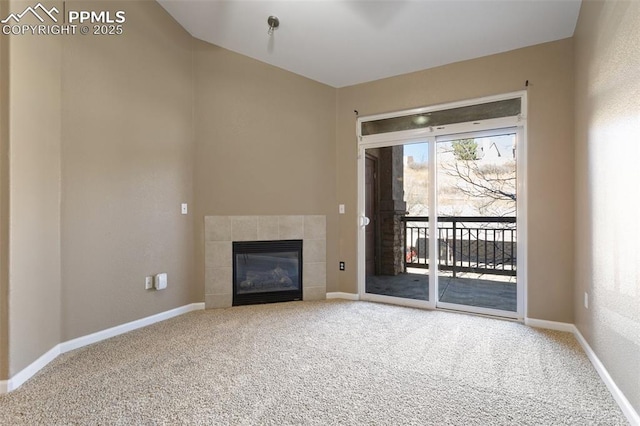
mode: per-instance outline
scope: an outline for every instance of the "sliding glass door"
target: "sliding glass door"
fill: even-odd
[[[500,129],[465,135],[444,135],[436,138],[437,234],[438,246],[437,281],[438,291],[437,306],[446,308],[510,316],[517,313],[518,288],[516,280],[517,212],[517,130],[513,129]]]
[[[365,293],[375,298],[379,296],[397,299],[407,299],[415,303],[428,302],[433,299],[433,290],[429,292],[429,252],[428,233],[429,199],[428,192],[430,176],[428,144],[424,142],[402,144],[364,149],[364,164],[365,244]]]
[[[523,319],[526,269],[526,192],[525,176],[526,92],[510,94],[374,116],[357,118],[359,211],[358,256],[358,288],[361,299],[423,307],[459,310]]]

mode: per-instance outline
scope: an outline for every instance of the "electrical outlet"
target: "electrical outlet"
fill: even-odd
[[[341,271],[345,271],[345,263],[344,261],[340,261],[339,264],[339,270]]]
[[[145,277],[145,289],[148,290],[153,288],[153,276],[149,276]]]
[[[584,305],[587,310],[589,307],[589,297],[587,292],[585,292],[584,295]]]

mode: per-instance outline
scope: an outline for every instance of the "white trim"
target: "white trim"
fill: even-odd
[[[196,310],[204,310],[204,303],[194,303],[187,305],[130,322],[104,330],[97,332],[68,341],[61,344],[61,353],[65,353],[69,351],[95,343],[113,337],[168,319]]]
[[[438,135],[437,140],[438,143],[450,142],[461,139],[492,137],[515,134],[520,126],[522,128],[520,121],[516,120],[518,125],[507,127],[491,127],[485,130],[478,130],[462,133]]]
[[[203,302],[199,303],[194,303],[163,312],[104,330],[61,343],[55,346],[32,363],[8,380],[4,381],[0,381],[0,394],[10,392],[16,389],[32,377],[58,356],[69,351],[101,341],[119,335],[196,310],[203,310],[205,306]]]
[[[491,102],[505,100],[520,96],[527,91],[516,91],[509,93],[494,95],[478,98],[468,99],[460,101],[445,103],[405,110],[383,113],[358,117],[359,122],[365,122],[388,118],[393,118],[430,112],[450,109],[467,106],[471,106]]]
[[[365,161],[366,157],[366,152],[362,144],[358,144],[357,171],[357,210],[356,225],[357,235],[357,261],[356,276],[359,299],[363,301],[363,297],[366,293],[366,285],[365,281],[366,269],[365,246],[366,242],[365,227],[360,225],[360,217],[365,216],[365,181],[366,165]]]
[[[579,330],[575,325],[572,325],[573,329],[573,333],[579,343],[582,347],[590,361],[607,387],[624,414],[631,425],[640,426],[640,416],[635,410],[608,372],[606,368],[599,359]]]
[[[528,282],[527,278],[528,264],[528,165],[527,150],[528,152],[527,123],[525,119],[523,126],[518,127],[516,135],[516,168],[517,172],[516,191],[517,195],[516,206],[516,220],[517,240],[516,244],[517,262],[516,282],[517,290],[517,310],[520,319],[527,318],[528,300]],[[525,92],[522,99],[522,110],[526,115],[527,111],[527,95]]]
[[[527,326],[552,330],[567,332],[573,333],[575,329],[574,325],[570,323],[559,322],[529,318],[525,318],[524,322]]]
[[[360,300],[364,301],[396,305],[401,306],[415,308],[426,309],[430,310],[434,308],[433,307],[430,301],[390,296],[384,295],[380,295],[372,293],[365,293],[360,296]]]
[[[507,117],[483,120],[478,120],[470,122],[430,127],[371,135],[361,135],[361,123],[383,119],[394,118],[455,108],[469,106],[521,97],[526,105],[526,90],[484,97],[422,107],[404,110],[358,117],[356,121],[356,133],[359,143],[367,145],[371,143],[402,141],[430,136],[470,132],[496,128],[517,126],[521,118],[526,121],[527,113],[526,106],[522,105],[521,114],[517,117]]]
[[[40,357],[35,361],[11,378],[8,382],[7,391],[9,392],[15,390],[57,357],[57,356],[61,354],[61,345],[58,344]]]
[[[437,235],[438,220],[437,207],[438,198],[437,147],[437,137],[431,137],[427,139],[428,145],[428,169],[427,198],[429,218],[428,223],[428,235]],[[429,277],[428,288],[429,304],[432,309],[436,308],[438,301],[439,290],[438,267],[429,267],[428,273]],[[429,242],[428,253],[429,261],[429,265],[438,265],[439,246],[439,238],[428,238]]]
[[[603,364],[595,353],[579,330],[574,324],[550,321],[529,318],[525,318],[525,325],[533,327],[548,329],[572,333],[582,348],[602,380],[605,384],[616,402],[631,425],[636,426],[640,426],[640,416],[617,385]]]
[[[390,146],[400,141],[404,143],[411,140],[421,140],[427,137],[437,136],[462,135],[475,132],[482,132],[495,129],[499,129],[510,128],[518,126],[521,121],[519,117],[508,117],[484,120],[481,122],[467,122],[417,129],[376,134],[376,135],[361,136],[361,143],[368,148],[374,145]]]
[[[326,299],[341,299],[348,300],[357,301],[360,299],[358,294],[342,292],[329,292],[327,293],[326,294]]]
[[[437,308],[440,308],[451,311],[462,312],[476,314],[498,318],[521,320],[521,316],[516,312],[484,307],[479,307],[471,305],[460,304],[438,301]]]

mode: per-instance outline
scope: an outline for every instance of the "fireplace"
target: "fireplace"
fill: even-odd
[[[234,305],[233,242],[292,240],[302,240],[303,258],[298,260],[302,263],[302,300],[309,301],[325,300],[326,296],[326,274],[327,270],[326,255],[326,217],[322,215],[262,215],[258,216],[204,216],[204,252],[205,262],[204,289],[206,309],[228,308]]]
[[[302,240],[277,240],[273,241],[239,241],[233,242],[232,250],[233,262],[233,306],[253,304],[302,300],[302,246]]]

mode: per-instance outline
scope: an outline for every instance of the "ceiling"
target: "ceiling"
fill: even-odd
[[[556,40],[573,36],[582,0],[358,0],[291,0],[285,1],[257,0],[157,0],[194,37],[338,88]],[[271,14],[278,17],[281,25],[270,37],[267,33],[267,19]]]

